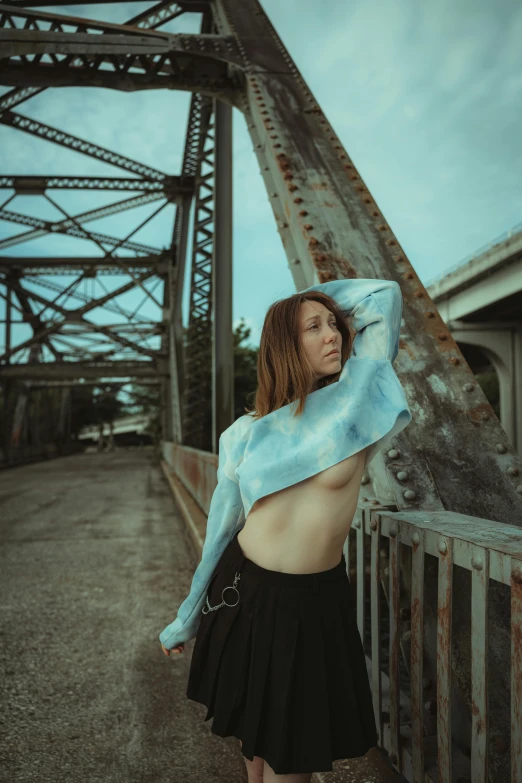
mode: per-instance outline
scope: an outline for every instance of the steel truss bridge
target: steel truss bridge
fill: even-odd
[[[396,368],[413,412],[413,423],[395,438],[394,448],[378,455],[364,478],[357,516],[345,545],[356,568],[360,633],[371,632],[372,687],[381,745],[410,781],[450,781],[456,764],[474,783],[522,781],[522,487],[520,461],[464,357],[362,177],[257,0],[186,0],[150,3],[150,8],[118,24],[95,20],[100,3],[88,2],[89,18],[47,12],[45,7],[80,4],[18,1],[0,3],[0,83],[9,88],[0,99],[0,122],[19,132],[21,145],[27,134],[121,168],[122,176],[40,175],[19,176],[9,173],[9,161],[3,159],[1,220],[19,226],[19,232],[0,238],[0,295],[5,302],[0,373],[5,401],[14,398],[5,449],[16,449],[27,428],[28,400],[56,386],[61,400],[54,411],[56,431],[65,437],[71,383],[124,379],[156,383],[161,388],[163,452],[175,485],[208,509],[216,461],[209,463],[208,452],[216,453],[220,433],[233,422],[232,253],[232,110],[243,113],[297,291],[326,280],[354,277],[388,278],[400,283],[405,306]],[[72,86],[130,91],[164,89],[191,93],[181,171],[170,174],[29,117],[22,104],[47,89]],[[151,218],[172,203],[176,208],[168,247],[150,246],[132,238],[147,221],[135,224],[123,238],[90,229],[89,222],[148,204],[155,205]],[[94,256],[9,255],[11,247],[54,233],[89,240],[97,246]],[[76,214],[58,204],[49,193],[55,189],[109,191],[122,194],[109,205]],[[36,194],[62,212],[59,220],[36,219],[16,211],[15,197]],[[117,301],[134,288],[158,309],[158,319],[150,322]],[[199,33],[168,34],[161,27],[192,12],[200,16]],[[12,335],[15,320],[30,325],[31,337],[15,344]],[[187,285],[190,293],[188,328],[184,334],[181,317],[182,295]],[[381,626],[386,619],[390,635],[386,663],[382,656]],[[110,291],[102,284],[105,274],[121,274],[121,285]],[[88,316],[100,308],[116,317],[105,325]],[[409,694],[399,676],[400,664],[408,668]],[[365,589],[371,590],[371,615],[365,612]],[[45,280],[49,275],[63,275],[63,286]],[[379,596],[385,592],[387,617],[381,615]],[[369,586],[364,583],[365,561],[371,569]],[[91,296],[83,282],[93,281]],[[190,260],[190,281],[184,278]]]

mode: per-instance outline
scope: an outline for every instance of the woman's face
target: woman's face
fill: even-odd
[[[301,304],[300,315],[300,327],[303,347],[307,357],[316,375],[316,382],[321,378],[338,372],[341,367],[341,359],[342,337],[337,327],[335,315],[321,303],[314,301],[306,301]],[[327,355],[335,348],[338,352]]]

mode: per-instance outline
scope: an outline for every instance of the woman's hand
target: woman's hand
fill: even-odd
[[[161,642],[161,645],[162,649],[165,654],[165,655],[170,656],[171,651],[172,652],[176,654],[181,654],[184,650],[185,643],[181,643],[171,649],[172,650],[167,649]]]

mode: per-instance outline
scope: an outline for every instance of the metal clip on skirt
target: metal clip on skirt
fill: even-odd
[[[210,611],[215,611],[226,605],[230,607],[234,607],[238,605],[240,600],[240,595],[238,591],[236,586],[240,579],[240,574],[236,572],[234,580],[232,586],[227,586],[223,589],[222,594],[222,599],[223,599],[221,603],[213,607],[209,604],[208,593],[206,599],[206,606],[202,607],[202,612],[205,616]],[[225,592],[228,590],[232,590],[236,591],[237,599],[236,603],[227,603],[225,599]]]

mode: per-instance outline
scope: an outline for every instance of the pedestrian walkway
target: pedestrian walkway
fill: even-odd
[[[164,656],[157,637],[188,592],[199,555],[193,548],[184,521],[151,448],[70,456],[0,472],[0,586],[1,602],[0,687],[2,735],[0,765],[5,781],[63,780],[72,783],[224,783],[248,781],[237,738],[218,738],[211,733],[209,723],[202,723],[206,708],[185,698],[193,641],[188,642],[182,656]],[[314,783],[352,782],[385,783],[398,782],[376,750],[357,762],[336,761],[332,773],[313,776]]]

